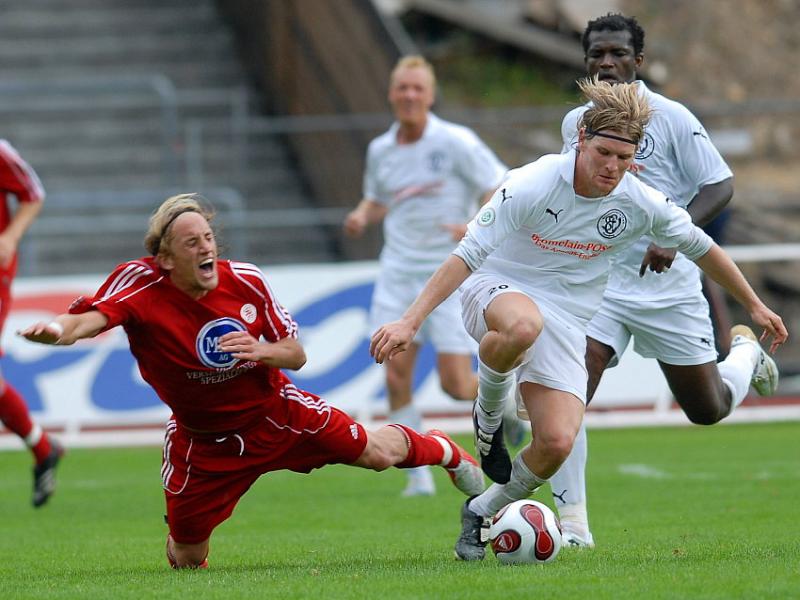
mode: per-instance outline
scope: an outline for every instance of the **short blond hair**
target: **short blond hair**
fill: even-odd
[[[436,84],[436,78],[434,68],[431,63],[426,60],[422,55],[407,55],[399,59],[392,71],[390,77],[390,84],[394,82],[397,73],[401,70],[405,69],[420,68],[425,70],[430,74],[432,86],[435,90]]]
[[[165,200],[150,216],[148,230],[144,239],[144,247],[153,257],[162,254],[171,241],[170,227],[177,217],[183,213],[194,212],[204,217],[210,225],[215,213],[209,202],[199,194],[193,193],[186,193],[173,196]]]
[[[644,135],[644,130],[652,115],[652,109],[644,96],[640,94],[636,83],[619,83],[611,84],[605,81],[600,81],[596,77],[579,80],[578,85],[586,100],[593,104],[584,112],[578,127],[585,127],[587,139],[604,130],[613,131],[627,135],[637,147]]]

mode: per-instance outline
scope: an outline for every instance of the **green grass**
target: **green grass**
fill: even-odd
[[[431,498],[400,499],[404,476],[396,469],[379,474],[341,466],[327,468],[307,476],[280,472],[264,476],[241,502],[232,518],[214,532],[209,571],[172,572],[163,558],[165,529],[159,478],[160,454],[158,448],[71,450],[59,471],[59,489],[49,505],[37,511],[29,507],[30,457],[24,452],[0,453],[0,509],[0,598],[314,598],[591,598],[796,598],[800,592],[800,548],[798,523],[800,491],[800,423],[692,428],[590,431],[590,513],[597,548],[590,551],[564,550],[554,563],[543,566],[503,567],[490,554],[482,564],[454,562],[451,549],[459,530],[458,512],[462,499],[438,471],[439,494]],[[549,493],[534,496],[549,503]]]

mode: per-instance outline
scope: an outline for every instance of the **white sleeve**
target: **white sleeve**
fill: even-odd
[[[698,189],[706,185],[717,183],[729,178],[733,175],[727,164],[709,138],[708,134],[695,116],[684,107],[680,107],[679,117],[671,121],[672,132],[675,137],[676,159],[687,180],[695,183]]]
[[[459,138],[458,151],[457,170],[461,177],[482,194],[495,189],[503,179],[507,168],[487,145],[471,130],[467,130],[464,136]]]
[[[368,199],[376,201],[382,204],[388,204],[390,199],[383,197],[380,191],[380,185],[377,178],[378,164],[377,152],[373,141],[369,146],[367,151],[365,172],[364,173],[362,189],[363,193],[362,197]]]
[[[569,152],[577,143],[578,137],[578,128],[577,124],[585,109],[584,107],[580,107],[567,113],[562,121],[561,129],[562,143],[562,154]]]
[[[487,257],[512,233],[517,230],[531,217],[536,207],[536,199],[532,198],[533,192],[522,192],[522,186],[517,184],[519,178],[509,177],[494,194],[489,202],[481,208],[475,218],[468,224],[467,233],[452,253],[461,258],[473,272],[479,268]]]
[[[703,230],[693,224],[689,213],[664,197],[658,204],[654,217],[651,234],[655,242],[659,245],[666,248],[676,248],[691,260],[696,260],[706,254],[712,247],[713,241]]]

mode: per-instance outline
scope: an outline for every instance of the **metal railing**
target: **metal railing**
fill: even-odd
[[[90,106],[111,105],[109,98],[144,92],[156,97],[161,123],[161,153],[162,175],[164,183],[175,181],[180,171],[179,167],[180,161],[176,149],[179,133],[178,99],[174,83],[160,72],[147,75],[134,75],[90,77],[59,79],[0,81],[0,113],[13,114],[21,110],[38,112],[67,111],[84,111]],[[20,107],[20,97],[25,99],[24,106]]]

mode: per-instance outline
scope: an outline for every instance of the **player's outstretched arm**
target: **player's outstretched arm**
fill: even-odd
[[[85,313],[75,315],[71,314],[61,314],[49,322],[39,322],[17,331],[18,335],[34,342],[53,345],[70,345],[81,339],[94,337],[104,329],[108,323],[108,318],[102,313],[96,310],[91,310]]]
[[[382,326],[371,337],[370,352],[377,362],[382,364],[386,359],[390,360],[394,355],[407,349],[417,331],[426,317],[443,301],[455,291],[472,272],[460,257],[451,254],[431,277],[416,299],[399,320]]]
[[[780,316],[775,313],[766,306],[751,287],[740,270],[733,261],[717,244],[713,244],[710,250],[694,262],[710,277],[726,289],[749,313],[754,323],[763,329],[761,341],[771,337],[770,352],[775,352],[788,338],[788,332]]]

